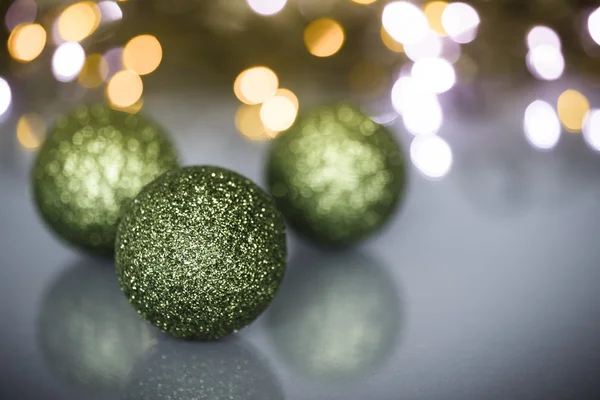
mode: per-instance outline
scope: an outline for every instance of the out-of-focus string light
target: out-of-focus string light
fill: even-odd
[[[126,68],[135,72],[139,75],[146,75],[151,73],[157,69],[161,62],[162,58],[162,48],[157,38],[148,34],[135,37],[128,42],[124,48],[123,53],[123,64]]]
[[[394,40],[405,45],[411,43],[415,43],[421,41],[427,34],[429,30],[429,25],[424,13],[417,6],[405,1],[396,1],[386,5],[382,14],[382,23],[384,28]]]
[[[309,52],[313,55],[319,57],[328,57],[337,53],[342,47],[345,41],[345,34],[341,25],[335,20],[328,18],[321,18],[310,23],[306,28],[304,32],[304,42]]]
[[[542,150],[549,150],[556,146],[560,138],[561,130],[560,122],[557,114],[552,106],[547,102],[540,100],[536,100],[528,106],[525,112],[524,123],[524,128],[526,139],[535,147]]]
[[[287,0],[246,0],[251,9],[255,12],[259,14],[267,16],[276,14],[283,10],[287,3]]]
[[[0,76],[0,116],[4,115],[9,108],[11,104],[12,100],[12,92],[10,87],[7,81]]]
[[[104,53],[103,57],[106,62],[108,66],[108,70],[107,74],[105,78],[106,83],[115,74],[123,69],[124,69],[123,60],[123,53],[124,51],[122,47],[118,47],[110,49]]]
[[[572,132],[579,132],[583,129],[584,120],[590,109],[590,105],[588,99],[581,93],[575,90],[570,89],[562,93],[559,97],[557,103],[557,111],[560,121],[567,131]]]
[[[78,79],[79,84],[87,88],[95,88],[100,86],[105,80],[108,74],[108,63],[101,54],[89,54],[86,59],[84,66],[79,74]]]
[[[269,98],[275,95],[279,85],[279,81],[275,72],[268,68],[263,66],[258,66],[247,69],[239,74],[234,83],[234,92],[236,96],[242,102],[250,105],[261,104]]]
[[[435,93],[443,93],[451,89],[456,84],[456,75],[452,64],[445,59],[434,57],[436,58],[424,58],[417,61],[413,66],[410,74],[417,84],[426,90]]]
[[[424,13],[428,21],[429,25],[434,32],[441,36],[448,36],[443,26],[442,21],[442,16],[444,11],[449,4],[445,1],[431,1],[425,5],[424,9]]]
[[[371,4],[377,1],[378,0],[352,0],[353,2],[358,4],[365,5]]]
[[[296,118],[298,110],[292,100],[286,97],[275,95],[264,102],[261,107],[260,112],[260,118],[265,127],[274,132],[280,132],[289,129],[293,124]]]
[[[448,174],[453,164],[453,158],[452,151],[448,143],[443,139],[436,135],[432,136],[423,136],[415,137],[412,142],[410,148],[410,152],[411,160],[415,166],[422,174],[428,178],[436,180],[441,178]]]
[[[442,40],[437,34],[430,30],[419,42],[409,43],[404,46],[404,50],[407,56],[413,61],[417,61],[423,58],[436,57],[440,55],[442,51]]]
[[[546,45],[551,46],[555,48],[560,51],[561,49],[561,41],[557,33],[552,29],[548,27],[544,26],[534,26],[528,33],[526,39],[527,45],[530,50],[542,45]]]
[[[278,133],[272,131],[265,127],[261,119],[261,105],[249,105],[243,104],[238,109],[235,115],[235,125],[239,132],[246,137],[252,140],[266,140],[274,137]]]
[[[290,100],[298,112],[299,108],[299,102],[298,98],[291,90],[283,88],[281,88],[276,91],[275,97],[276,96],[284,97]]]
[[[440,56],[448,61],[454,65],[461,57],[462,52],[460,44],[459,44],[448,38],[444,38],[442,41],[442,51]]]
[[[391,98],[393,107],[398,113],[402,115],[405,127],[414,135],[430,135],[438,132],[443,122],[443,112],[436,96],[432,93],[424,90],[412,77],[404,76],[397,80],[392,89]]]
[[[455,42],[463,44],[471,42],[476,38],[480,21],[479,15],[473,7],[465,3],[459,2],[449,4],[443,11],[442,18],[442,24],[445,31]]]
[[[96,30],[101,20],[101,12],[96,3],[89,1],[83,1],[72,5],[66,8],[61,14],[58,20],[58,33],[63,40],[70,42],[78,42],[86,38]]]
[[[15,60],[23,62],[31,62],[39,56],[43,50],[46,43],[47,36],[46,32],[42,26],[37,24],[18,25],[12,32],[8,41],[8,51]]]
[[[5,20],[6,26],[9,32],[15,29],[19,25],[26,24],[30,24],[34,22],[36,18],[37,14],[37,5],[35,0],[15,0],[10,6],[7,11],[5,16]]]
[[[76,42],[67,42],[59,46],[55,51],[52,60],[52,70],[56,79],[61,82],[70,82],[76,78],[84,66],[86,57],[85,52],[81,45]]]
[[[589,147],[596,151],[600,151],[600,110],[591,110],[587,115],[584,122],[583,131],[583,136],[585,141]]]
[[[527,63],[528,68],[533,75],[539,79],[546,80],[555,80],[561,77],[565,69],[565,61],[561,51],[553,46],[546,44],[537,46],[528,52]]]
[[[385,29],[382,25],[380,32],[381,37],[382,41],[387,48],[392,51],[398,53],[400,53],[404,52],[404,46],[402,43],[398,42],[393,38],[390,35]]]
[[[133,104],[129,106],[125,107],[121,107],[112,103],[110,103],[111,108],[131,114],[137,114],[143,107],[144,101],[142,97],[140,99]]]
[[[588,20],[588,29],[591,36],[594,41],[600,46],[600,7],[599,7],[589,15]]]
[[[133,71],[127,70],[123,70],[114,75],[110,80],[107,86],[106,93],[109,102],[119,108],[126,108],[136,103],[141,98],[143,91],[143,82],[139,75]]]
[[[97,3],[97,5],[101,13],[101,23],[108,23],[120,20],[122,19],[123,15],[122,11],[119,5],[114,1],[106,0],[108,1],[101,1]]]
[[[43,141],[46,135],[46,124],[39,114],[32,113],[21,116],[17,124],[16,131],[17,139],[21,146],[26,149],[34,149],[39,147]]]

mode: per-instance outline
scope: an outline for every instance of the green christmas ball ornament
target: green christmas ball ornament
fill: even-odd
[[[390,219],[398,204],[405,186],[405,165],[402,151],[390,132],[359,111],[345,103],[316,109],[300,117],[292,128],[275,139],[271,147],[267,170],[268,185],[278,207],[293,228],[306,237],[318,243],[328,245],[345,245],[364,239],[378,230]]]
[[[286,263],[286,241],[284,219],[277,210],[271,197],[251,181],[237,173],[217,167],[203,166],[170,170],[144,188],[132,203],[119,226],[116,242],[116,262],[117,274],[124,293],[140,315],[159,328],[177,337],[195,339],[215,339],[234,332],[249,324],[261,314],[273,300],[283,277]]]
[[[178,165],[176,151],[165,132],[153,121],[138,115],[133,115],[98,105],[78,107],[73,113],[59,118],[49,134],[38,155],[32,172],[33,190],[36,205],[43,219],[63,240],[97,255],[112,255],[117,226],[124,208],[145,185],[164,172]]]

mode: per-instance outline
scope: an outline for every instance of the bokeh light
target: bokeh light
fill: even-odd
[[[448,174],[453,164],[453,158],[452,151],[448,143],[443,139],[438,136],[420,136],[414,138],[410,147],[410,151],[411,161],[420,172],[428,178],[436,180],[441,178]]]
[[[437,34],[441,36],[448,36],[443,26],[442,21],[442,16],[445,9],[449,4],[445,1],[431,1],[425,5],[424,9],[424,13],[432,30]]]
[[[94,32],[100,23],[101,16],[101,12],[96,3],[89,1],[84,1],[72,5],[66,8],[61,14],[58,20],[58,32],[61,38],[68,42],[77,42],[86,38]]]
[[[126,112],[130,114],[137,114],[143,107],[144,101],[142,97],[140,99],[133,104],[129,106],[125,107],[121,107],[116,105],[112,103],[110,104],[111,108],[124,112]]]
[[[136,103],[141,98],[143,91],[143,82],[139,75],[133,71],[127,70],[123,70],[114,75],[110,80],[107,86],[106,93],[109,102],[119,108],[126,108]]]
[[[85,63],[78,77],[79,84],[87,88],[96,88],[103,84],[108,74],[109,65],[102,55],[97,53],[95,54],[91,54],[86,58]]]
[[[126,68],[135,72],[139,75],[146,75],[151,73],[157,69],[161,62],[162,58],[162,48],[157,38],[151,35],[140,35],[130,40],[126,45],[123,51],[123,64]]]
[[[107,0],[108,1],[103,1],[96,3],[101,13],[101,23],[107,23],[117,21],[122,19],[123,15],[122,11],[120,7],[116,2]]]
[[[419,42],[409,43],[404,46],[404,50],[407,56],[413,61],[417,61],[423,58],[432,57],[436,57],[440,55],[442,51],[442,40],[437,34],[430,30]]]
[[[290,100],[296,109],[297,110],[299,110],[299,102],[298,97],[290,90],[285,88],[281,88],[276,91],[276,92],[275,96],[279,96],[284,97]]]
[[[328,57],[337,53],[342,47],[345,41],[345,34],[341,25],[335,20],[327,18],[321,18],[310,23],[306,28],[304,32],[304,40],[306,47],[311,54],[318,57]]]
[[[401,53],[404,52],[404,46],[402,43],[398,42],[393,38],[390,35],[385,29],[382,25],[380,32],[382,41],[387,48],[392,51],[397,53]]]
[[[261,105],[249,105],[243,104],[238,109],[235,115],[235,124],[240,133],[251,140],[266,140],[274,137],[278,133],[272,131],[265,127],[261,119]]]
[[[261,107],[260,112],[260,117],[262,122],[266,128],[272,131],[279,132],[289,129],[293,124],[296,118],[298,110],[292,100],[286,97],[275,95],[264,102]]]
[[[46,32],[42,26],[37,24],[18,25],[12,32],[8,41],[8,48],[9,52],[14,59],[23,62],[30,62],[37,58],[43,50],[46,43],[47,36]]]
[[[600,46],[600,7],[592,12],[588,18],[588,29],[591,36],[594,41]]]
[[[259,66],[250,68],[240,73],[237,77],[234,83],[234,92],[237,98],[244,103],[251,105],[262,103],[271,97],[275,95],[279,85],[279,81],[275,72],[268,68],[263,66]]]
[[[561,128],[559,119],[553,107],[547,102],[540,100],[536,100],[528,106],[525,112],[524,123],[524,128],[526,139],[535,147],[542,150],[549,150],[556,146],[560,138]]]
[[[453,64],[457,63],[460,58],[462,54],[461,45],[448,38],[442,38],[442,51],[440,56],[448,61]]]
[[[442,18],[442,24],[445,31],[452,39],[458,43],[468,43],[472,41],[476,38],[478,29],[480,22],[480,17],[476,10],[471,6],[465,3],[459,2],[449,4],[443,11]]]
[[[103,57],[106,62],[108,66],[108,72],[104,82],[107,82],[115,74],[123,69],[124,69],[123,60],[123,56],[124,48],[120,47],[110,49],[104,53]]]
[[[412,4],[404,1],[398,1],[387,4],[384,9],[382,15],[382,23],[384,28],[394,40],[405,45],[411,43],[419,42],[426,36],[429,30],[429,25],[424,13],[419,8]]]
[[[596,151],[600,151],[600,110],[591,110],[587,115],[584,122],[583,131],[583,136],[585,141],[589,146],[591,148]]]
[[[456,75],[452,64],[446,60],[441,58],[423,58],[416,62],[413,66],[410,74],[417,84],[426,90],[435,93],[443,93],[451,89],[456,84]]]
[[[528,68],[533,75],[539,79],[546,80],[555,80],[561,77],[565,69],[565,60],[560,50],[551,45],[546,44],[537,46],[530,51],[527,56],[527,64]]]
[[[0,76],[0,116],[4,115],[9,108],[11,104],[12,100],[12,92],[10,87],[7,81]]]
[[[579,132],[583,129],[584,120],[590,109],[590,105],[588,99],[581,93],[575,90],[567,90],[559,96],[557,103],[557,112],[561,122],[567,131],[572,132]]]
[[[30,24],[34,22],[36,18],[37,14],[37,5],[35,0],[15,0],[10,6],[7,11],[5,16],[5,20],[6,26],[9,32],[15,29],[19,25],[26,24]]]
[[[404,124],[407,130],[414,135],[432,135],[437,133],[441,128],[443,121],[443,112],[440,104],[435,96],[427,93],[419,93],[418,96],[413,98],[406,106],[402,115]]]
[[[78,75],[84,66],[86,57],[85,52],[81,45],[76,42],[67,42],[59,46],[55,51],[52,60],[52,67],[53,73],[56,79],[61,82],[68,82],[74,80]]]
[[[287,0],[246,0],[251,9],[257,13],[265,16],[277,14],[279,12],[286,6]]]
[[[560,51],[561,49],[561,41],[558,35],[555,31],[548,27],[544,26],[536,26],[528,32],[526,39],[527,45],[530,50],[542,45],[546,45],[551,46],[555,48]]]
[[[358,4],[365,5],[371,4],[377,1],[378,0],[352,0],[353,2]]]
[[[39,147],[43,141],[46,135],[46,124],[40,115],[33,113],[22,115],[17,124],[16,133],[19,144],[26,149],[35,149]]]

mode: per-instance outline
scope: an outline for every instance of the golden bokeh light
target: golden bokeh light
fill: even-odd
[[[565,90],[559,97],[557,104],[557,110],[559,118],[565,129],[572,133],[579,132],[582,130],[585,118],[590,109],[590,105],[588,99],[581,93],[575,90]]]
[[[352,70],[349,77],[350,86],[354,91],[363,96],[369,98],[374,98],[384,93],[389,84],[390,78],[383,67],[371,62],[366,61],[358,64]]]
[[[299,101],[297,97],[291,90],[283,88],[281,88],[276,91],[275,96],[285,97],[286,98],[290,100],[295,107],[298,112],[299,108]]]
[[[342,47],[345,41],[345,34],[341,25],[335,20],[327,18],[321,18],[310,23],[306,28],[304,32],[304,40],[306,47],[311,54],[318,57],[328,57],[337,53]]]
[[[378,0],[350,0],[353,2],[358,4],[365,5],[371,4],[377,1]]]
[[[424,13],[428,21],[430,27],[433,31],[439,35],[444,36],[448,36],[442,24],[442,16],[444,11],[449,4],[445,1],[431,1],[425,5],[424,9]]]
[[[123,63],[126,68],[136,72],[139,75],[146,75],[151,73],[157,69],[162,60],[163,53],[161,45],[157,38],[151,35],[146,34],[135,37],[128,42],[123,51]]]
[[[398,42],[392,38],[382,25],[380,33],[382,41],[387,48],[392,51],[397,53],[401,53],[404,52],[404,48],[403,44]]]
[[[133,104],[129,106],[125,107],[120,107],[114,104],[109,105],[113,108],[113,109],[129,113],[130,114],[136,114],[142,110],[144,102],[143,98],[141,98]]]
[[[94,2],[88,1],[84,1],[72,5],[66,8],[61,14],[58,20],[58,32],[61,39],[72,42],[78,42],[86,38],[96,30],[100,22],[101,17],[101,13],[98,7]]]
[[[276,74],[269,68],[262,66],[258,66],[246,70],[240,73],[234,83],[234,92],[237,98],[244,103],[249,105],[260,104],[276,94],[279,84],[279,80]]]
[[[275,137],[277,133],[265,127],[261,119],[261,105],[249,105],[243,104],[238,109],[235,115],[235,125],[239,132],[246,137],[252,140],[267,140]]]
[[[260,110],[260,119],[266,128],[272,131],[279,132],[287,130],[292,126],[296,119],[298,110],[293,101],[286,97],[277,95],[270,98],[263,103]]]
[[[17,124],[16,133],[19,144],[26,149],[35,149],[39,147],[43,141],[46,135],[46,122],[37,114],[31,113],[29,114],[25,114],[21,116]]]
[[[108,62],[106,60],[102,55],[97,53],[95,54],[91,54],[86,58],[84,66],[78,77],[78,81],[81,86],[88,88],[96,88],[103,84],[108,74],[109,68]]]
[[[107,86],[106,93],[109,102],[114,106],[118,108],[127,108],[133,105],[141,98],[143,91],[143,84],[139,75],[132,71],[128,70],[124,70],[115,74],[110,80]]]
[[[15,60],[23,62],[30,62],[37,58],[43,50],[46,43],[47,36],[46,32],[42,26],[38,24],[27,24],[17,26],[12,32],[8,41],[8,51]]]

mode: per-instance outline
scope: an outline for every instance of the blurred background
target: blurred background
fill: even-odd
[[[600,233],[600,6],[593,0],[473,0],[464,2],[360,0],[135,0],[122,1],[1,0],[0,9],[0,139],[0,317],[0,398],[47,399],[471,399],[599,399],[597,368],[600,358],[600,249],[596,244]],[[80,104],[101,101],[118,110],[149,115],[170,131],[186,165],[211,164],[233,169],[264,185],[264,166],[270,140],[288,129],[305,110],[335,101],[349,102],[392,131],[402,145],[410,167],[409,186],[401,210],[383,233],[355,249],[340,253],[321,253],[291,235],[289,269],[280,294],[270,309],[253,325],[219,344],[179,342],[165,337],[137,317],[121,294],[110,263],[89,259],[55,239],[35,213],[30,194],[29,173],[32,160],[56,118]]]

